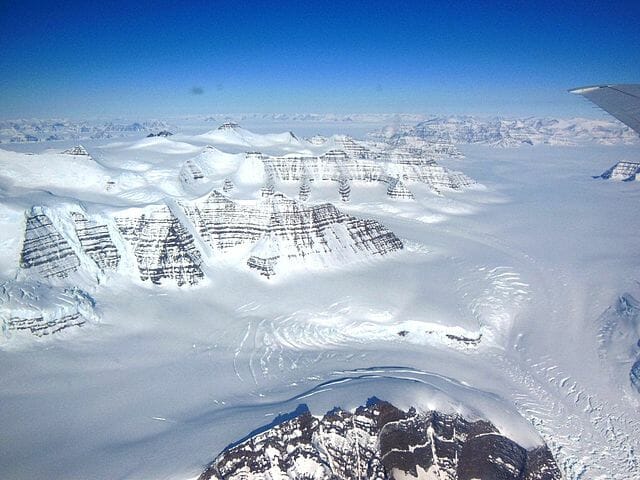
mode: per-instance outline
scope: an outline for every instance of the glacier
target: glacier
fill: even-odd
[[[640,197],[636,182],[611,182],[591,178],[617,162],[638,159],[638,146],[622,128],[601,121],[502,121],[449,118],[402,118],[414,125],[371,129],[370,136],[348,131],[310,136],[273,132],[273,118],[254,131],[230,121],[212,129],[162,123],[108,129],[87,139],[65,138],[65,122],[58,128],[61,140],[3,143],[0,149],[0,312],[2,316],[0,418],[6,444],[0,452],[0,472],[4,478],[195,478],[205,474],[212,461],[227,458],[262,425],[284,428],[300,404],[306,405],[305,421],[314,428],[328,421],[341,433],[322,437],[333,453],[312,442],[316,458],[335,459],[334,472],[344,471],[338,438],[360,434],[335,422],[368,421],[367,400],[377,396],[405,415],[442,420],[419,431],[451,439],[440,427],[483,422],[501,445],[473,450],[502,472],[524,467],[528,452],[550,452],[549,478],[583,478],[629,479],[638,477],[637,302],[638,292],[637,216],[632,214]],[[415,459],[391,468],[399,478],[433,474],[434,468]],[[514,453],[512,464],[491,454],[501,448]],[[303,462],[298,473],[325,475]],[[451,463],[439,473],[460,477]],[[148,137],[149,133],[171,129],[174,135]],[[305,120],[278,120],[294,129]]]

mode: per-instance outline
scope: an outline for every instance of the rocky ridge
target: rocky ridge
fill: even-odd
[[[35,282],[6,282],[0,286],[0,308],[2,312],[2,330],[6,337],[15,333],[26,332],[38,337],[48,336],[71,327],[78,327],[97,321],[97,316],[94,311],[95,304],[92,298],[85,292],[77,288],[69,288],[57,287]]]
[[[414,198],[406,184],[424,184],[432,191],[439,193],[443,190],[458,190],[476,183],[464,174],[450,170],[440,165],[428,154],[422,151],[411,152],[401,149],[394,149],[389,151],[379,150],[375,151],[355,141],[348,136],[337,141],[344,149],[332,149],[319,156],[290,155],[282,156],[268,156],[256,153],[263,162],[268,176],[276,181],[292,181],[301,182],[308,180],[323,182],[331,181],[340,183],[365,182],[381,182],[388,185],[390,198],[400,198],[393,193],[398,180],[403,182],[405,192],[401,198]]]
[[[80,267],[80,260],[68,241],[54,225],[42,207],[35,206],[26,215],[25,235],[20,260],[20,266],[25,269],[35,269],[43,278],[66,278]]]
[[[62,152],[62,154],[64,154],[76,156],[85,156],[90,157],[90,155],[84,146],[80,145],[76,145],[78,146],[73,147]]]
[[[243,440],[227,447],[203,472],[198,480],[278,479],[282,478],[326,480],[433,478],[448,480],[490,479],[495,480],[561,480],[561,474],[548,448],[544,445],[527,450],[499,432],[491,423],[483,420],[470,421],[456,414],[446,414],[435,411],[422,413],[415,410],[403,411],[384,401],[373,399],[366,405],[351,412],[336,408],[320,418],[315,417],[302,405],[293,413],[282,417]]]
[[[640,173],[640,162],[621,161],[616,164],[596,178],[608,179],[624,181],[633,181],[637,180]]]
[[[115,217],[115,221],[122,235],[132,250],[136,260],[141,280],[145,281],[150,280],[153,284],[160,285],[164,279],[175,281],[178,286],[197,284],[204,276],[201,267],[202,262],[201,253],[195,245],[191,234],[167,206],[152,206],[146,208],[131,210],[125,215]]]
[[[391,232],[374,220],[360,219],[344,214],[331,204],[305,205],[278,193],[271,193],[257,200],[234,201],[216,190],[203,198],[169,205],[163,204],[117,211],[111,216],[95,217],[73,206],[56,209],[35,206],[25,214],[25,235],[20,262],[23,272],[37,272],[42,280],[66,283],[78,281],[80,277],[99,281],[108,272],[128,272],[127,267],[134,266],[140,279],[157,285],[173,281],[179,286],[195,285],[205,278],[202,247],[207,244],[211,249],[223,253],[233,247],[245,247],[244,261],[248,267],[269,278],[285,268],[284,263],[293,261],[322,267],[331,264],[342,264],[370,257],[382,256],[403,248],[402,242]]]
[[[384,255],[403,248],[402,242],[391,232],[375,220],[361,220],[342,213],[331,203],[308,206],[279,194],[268,195],[257,201],[235,202],[215,190],[205,198],[191,204],[182,204],[187,216],[195,226],[200,236],[214,249],[223,250],[240,245],[252,245],[247,265],[269,278],[276,273],[276,265],[282,261],[300,260],[309,262],[318,261],[324,262],[353,260],[359,256],[369,256]]]

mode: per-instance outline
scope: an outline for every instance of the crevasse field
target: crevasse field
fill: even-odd
[[[131,241],[118,233],[116,218],[133,218],[142,209],[161,204],[176,212],[184,205],[195,205],[228,179],[233,186],[227,197],[239,204],[256,205],[266,184],[290,198],[298,198],[300,182],[267,177],[261,162],[245,152],[276,156],[319,156],[345,145],[341,136],[311,142],[287,133],[271,135],[272,124],[250,131],[242,128],[177,134],[169,137],[106,139],[82,142],[90,156],[60,154],[77,141],[0,146],[0,310],[4,327],[0,353],[0,478],[83,478],[186,479],[197,477],[222,449],[303,402],[320,415],[335,406],[354,408],[374,395],[403,408],[437,409],[489,420],[523,446],[548,443],[566,478],[634,479],[639,477],[640,395],[630,381],[630,370],[638,356],[637,304],[623,298],[640,298],[639,183],[591,178],[622,160],[640,161],[639,144],[524,145],[511,149],[482,144],[457,144],[464,156],[440,155],[436,162],[450,172],[460,172],[477,182],[458,189],[432,189],[429,183],[405,181],[414,199],[389,198],[387,183],[351,181],[349,201],[341,201],[338,182],[313,180],[307,204],[333,203],[341,213],[360,219],[375,219],[400,239],[404,248],[384,255],[337,254],[287,258],[287,244],[273,245],[268,241],[223,251],[206,247],[184,213],[176,214],[194,238],[202,257],[203,279],[192,285],[163,280],[158,285],[140,278]],[[40,206],[63,237],[73,238],[70,211],[104,222],[122,259],[116,269],[104,271],[78,253],[80,266],[66,277],[49,278],[22,262],[27,213]],[[11,328],[11,320],[33,310],[55,316],[73,304],[87,321],[41,337]],[[272,255],[275,249],[282,258],[269,278],[246,265],[248,256]],[[381,147],[359,131],[353,135],[374,150]],[[403,174],[391,161],[383,167],[388,175]],[[190,160],[204,176],[188,178]]]

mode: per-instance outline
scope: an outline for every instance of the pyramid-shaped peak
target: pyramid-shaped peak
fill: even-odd
[[[314,145],[321,145],[327,142],[327,137],[317,134],[307,139],[309,143],[313,144]]]
[[[81,145],[76,146],[68,149],[62,152],[62,154],[82,156],[90,156],[88,152],[85,148],[85,147]]]
[[[235,130],[239,128],[240,128],[239,124],[234,122],[228,121],[227,121],[218,127],[218,130]]]

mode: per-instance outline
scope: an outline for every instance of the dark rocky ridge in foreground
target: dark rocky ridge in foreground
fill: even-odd
[[[318,419],[302,406],[297,411],[246,439],[227,448],[204,471],[199,480],[221,479],[234,480],[286,478],[300,480],[394,479],[417,478],[448,480],[551,480],[563,478],[547,446],[527,450],[502,434],[488,421],[469,421],[458,415],[445,414],[435,411],[420,413],[413,409],[405,412],[386,402],[376,400],[352,413],[336,408]]]

